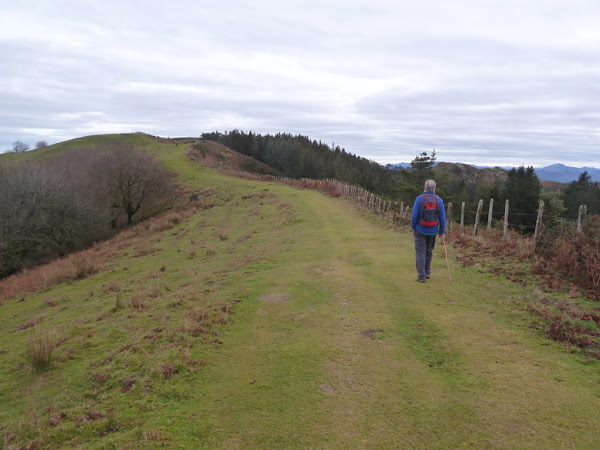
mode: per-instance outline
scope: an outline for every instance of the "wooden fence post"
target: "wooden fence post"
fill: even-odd
[[[447,209],[448,209],[447,216],[447,226],[448,232],[451,232],[452,230],[452,217],[453,207],[452,203],[449,203]]]
[[[535,250],[539,236],[541,232],[542,225],[542,221],[544,206],[544,201],[540,199],[535,229],[534,235],[533,242],[534,251]]]
[[[508,225],[509,221],[508,222],[509,210],[509,200],[507,199],[505,203],[504,223],[504,239],[509,239],[508,229]]]
[[[404,202],[401,202],[400,210],[399,215],[399,224],[402,224],[402,221],[404,209]]]
[[[477,236],[479,222],[482,208],[483,206],[483,199],[480,199],[479,201],[477,210],[476,215],[475,222],[473,230],[473,237]]]
[[[580,205],[579,210],[577,222],[577,231],[578,233],[582,233],[582,226],[585,215],[587,211],[587,206],[585,205]]]
[[[491,197],[490,202],[488,216],[487,231],[488,233],[491,232],[492,219],[493,209],[494,199],[492,198]]]
[[[393,215],[392,223],[393,225],[393,229],[396,225],[396,221],[397,205],[398,207],[397,202],[394,202]]]
[[[464,222],[465,206],[465,202],[462,202],[461,209],[461,217],[460,226],[462,230],[464,227]]]

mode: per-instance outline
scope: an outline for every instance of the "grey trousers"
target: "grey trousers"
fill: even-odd
[[[424,280],[431,274],[431,265],[436,239],[436,235],[424,235],[414,230],[414,237],[416,256],[416,267],[419,279]]]

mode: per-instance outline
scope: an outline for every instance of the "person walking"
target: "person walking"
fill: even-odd
[[[444,236],[446,225],[446,216],[443,201],[439,196],[435,194],[436,188],[436,184],[434,180],[426,180],[423,193],[416,198],[412,212],[411,221],[411,227],[414,232],[414,237],[416,256],[416,267],[418,275],[417,281],[424,283],[430,278],[431,272],[431,264],[437,235]]]

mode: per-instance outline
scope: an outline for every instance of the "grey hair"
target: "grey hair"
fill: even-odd
[[[435,192],[436,188],[436,182],[433,180],[427,180],[424,187],[425,191],[431,191]]]

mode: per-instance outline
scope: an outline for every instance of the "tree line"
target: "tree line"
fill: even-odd
[[[32,266],[50,258],[61,256],[109,236],[120,227],[142,219],[165,207],[174,189],[174,177],[161,164],[148,153],[123,143],[115,142],[98,149],[73,149],[46,160],[0,166],[0,209],[3,213],[0,217],[0,278],[9,275],[25,267]]]
[[[333,144],[330,146],[320,141],[312,140],[306,136],[283,133],[262,135],[237,130],[223,133],[219,132],[203,133],[202,139],[216,141],[240,153],[254,158],[272,167],[284,176],[292,178],[304,178],[323,179],[334,178],[362,186],[366,189],[379,194],[393,191],[396,184],[394,173],[375,162],[347,152],[342,148]]]
[[[329,145],[320,141],[312,140],[307,136],[284,133],[262,135],[257,133],[235,130],[227,132],[211,132],[200,135],[202,139],[215,141],[245,155],[267,164],[286,177],[293,178],[330,179],[342,180],[361,187],[374,194],[398,201],[408,202],[422,191],[422,186],[427,177],[433,178],[431,169],[435,162],[435,151],[430,155],[423,153],[415,158],[408,170],[400,167],[383,166],[376,162],[353,154],[334,144]]]

